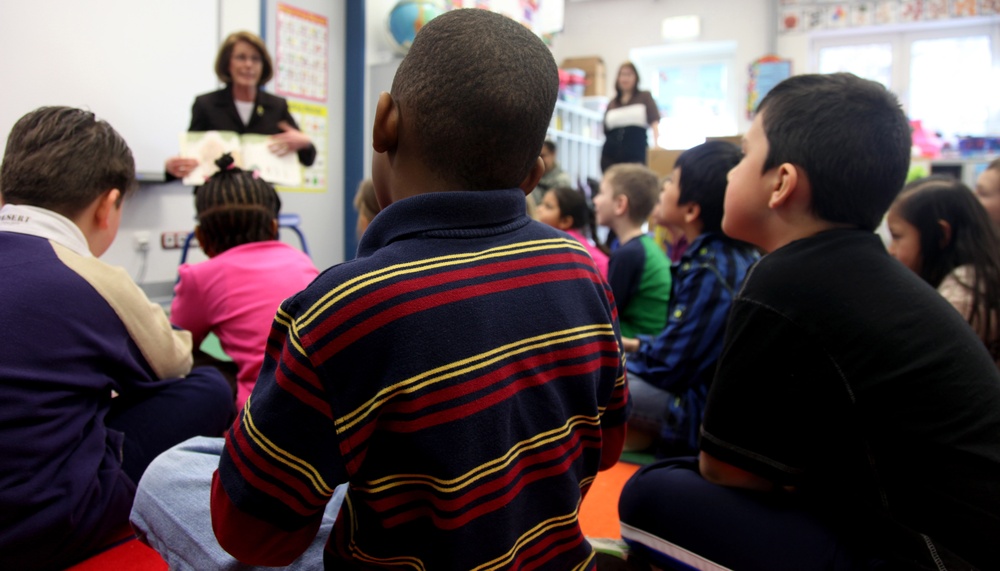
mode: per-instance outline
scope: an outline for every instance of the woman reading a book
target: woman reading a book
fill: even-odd
[[[189,131],[234,131],[241,134],[248,133],[271,135],[270,151],[280,156],[296,151],[300,164],[311,166],[316,156],[316,149],[307,135],[301,132],[290,113],[286,99],[265,92],[260,88],[273,77],[272,60],[262,40],[251,32],[241,31],[229,35],[220,47],[215,64],[216,75],[226,85],[223,89],[198,96],[193,105]],[[165,169],[170,179],[185,177],[198,166],[198,159],[175,156],[166,161]]]

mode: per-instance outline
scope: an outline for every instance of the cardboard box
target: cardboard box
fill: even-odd
[[[565,69],[582,69],[586,74],[586,84],[584,96],[602,95],[607,95],[607,88],[605,66],[603,61],[600,57],[594,56],[565,58],[560,66]]]
[[[662,177],[665,177],[672,174],[677,159],[685,150],[661,149],[655,149],[651,148],[647,150],[647,161],[648,167]]]

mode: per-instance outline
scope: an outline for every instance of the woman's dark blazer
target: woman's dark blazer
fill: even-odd
[[[231,87],[227,87],[223,89],[198,96],[192,107],[189,131],[207,131],[212,130],[271,135],[281,133],[278,122],[285,121],[298,130],[298,125],[290,113],[285,99],[259,89],[248,126],[243,124],[235,105]],[[300,163],[306,166],[312,165],[315,160],[317,151],[313,144],[297,152]]]

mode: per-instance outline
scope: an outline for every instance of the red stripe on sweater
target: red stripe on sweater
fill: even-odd
[[[397,432],[414,432],[438,425],[463,419],[496,405],[508,399],[519,391],[542,385],[561,377],[571,377],[591,374],[604,367],[617,367],[618,361],[617,357],[608,357],[597,355],[592,359],[583,363],[564,366],[519,379],[474,401],[438,412],[429,414],[413,420],[385,420],[380,423],[380,428]]]
[[[565,474],[574,461],[580,456],[584,447],[577,447],[572,454],[566,457],[558,464],[528,473],[505,493],[487,502],[482,503],[473,508],[453,517],[444,517],[439,515],[429,506],[423,506],[385,519],[383,525],[390,528],[421,518],[429,519],[431,523],[440,529],[449,530],[457,529],[486,514],[503,508],[513,500],[520,492],[526,486],[537,481]]]
[[[473,284],[427,295],[423,297],[391,306],[352,327],[329,343],[317,348],[313,357],[320,362],[324,362],[331,358],[346,347],[376,330],[402,318],[438,307],[478,297],[493,295],[502,292],[526,288],[547,283],[585,279],[600,280],[599,274],[589,273],[581,269],[566,269],[513,277],[490,282]],[[311,340],[316,339],[318,330],[329,330],[343,322],[331,316],[327,318],[313,330],[308,332],[307,338]]]
[[[532,354],[523,359],[509,363],[484,375],[452,384],[442,383],[443,387],[411,400],[391,402],[383,409],[383,413],[395,412],[402,413],[413,413],[423,408],[461,397],[487,388],[512,376],[537,367],[542,367],[559,362],[587,356],[599,355],[603,351],[614,353],[618,349],[614,341],[594,341],[585,344],[553,351],[547,348],[545,353]]]
[[[449,271],[442,271],[429,275],[422,275],[387,284],[383,283],[367,288],[367,293],[347,303],[341,305],[332,313],[324,317],[322,321],[309,328],[303,336],[303,343],[312,343],[326,335],[336,327],[375,306],[402,295],[459,281],[474,280],[483,280],[490,276],[517,271],[524,271],[534,268],[572,263],[589,264],[590,260],[586,254],[561,252],[556,254],[540,255],[471,266]],[[587,275],[585,268],[577,268],[581,275]]]

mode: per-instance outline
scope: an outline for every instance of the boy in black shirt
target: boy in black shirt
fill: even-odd
[[[880,563],[891,569],[1000,569],[1000,397],[1000,373],[970,327],[939,294],[889,257],[873,230],[903,184],[910,158],[909,125],[894,96],[876,83],[847,74],[796,76],[781,83],[766,96],[744,141],[745,159],[729,173],[723,231],[771,252],[751,270],[733,306],[723,350],[705,412],[697,474],[693,462],[675,461],[647,467],[625,486],[620,506],[624,537],[661,555],[678,548],[736,569],[869,568]]]

